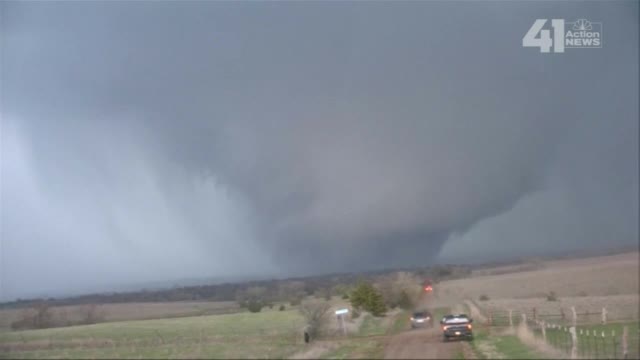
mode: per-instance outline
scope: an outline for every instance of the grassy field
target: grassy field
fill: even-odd
[[[0,357],[11,358],[246,358],[255,358],[259,357],[280,358],[289,356],[303,347],[300,333],[303,321],[297,311],[271,311],[256,314],[248,313],[153,320],[119,322],[61,328],[0,333]]]
[[[363,336],[384,335],[387,330],[383,323],[385,323],[384,318],[375,317],[369,314],[366,314],[358,334],[359,336]]]
[[[498,353],[504,355],[504,358],[511,359],[540,359],[545,358],[542,354],[536,353],[520,341],[518,337],[514,335],[507,335],[503,336],[496,336],[490,340]]]
[[[607,307],[607,318],[612,321],[618,321],[638,319],[640,298],[639,294],[627,294],[623,295],[597,296],[564,297],[558,298],[557,301],[549,301],[545,298],[511,299],[492,299],[488,301],[474,301],[486,314],[492,313],[497,324],[500,320],[504,325],[508,324],[508,309],[512,310],[514,315],[514,321],[518,321],[522,312],[531,317],[535,308],[538,316],[546,321],[554,323],[563,323],[560,313],[565,312],[564,325],[572,322],[571,307],[575,307],[578,317],[578,323],[598,323],[601,319],[601,312],[603,307]]]
[[[99,305],[98,310],[103,316],[103,320],[107,322],[116,321],[142,320],[177,317],[182,317],[223,314],[237,312],[241,311],[236,302],[231,302],[179,301],[181,302],[143,303],[130,303],[108,304]],[[79,323],[86,315],[85,306],[81,305],[70,305],[68,306],[57,306],[51,308],[52,315],[56,319],[63,318],[73,323]],[[19,319],[24,311],[29,311],[24,309],[2,309],[0,312],[0,331],[9,330],[11,323]]]
[[[409,319],[410,313],[407,311],[396,311],[390,313],[385,317],[374,317],[369,314],[365,314],[361,324],[359,330],[346,341],[341,341],[339,345],[334,349],[322,355],[322,358],[331,359],[342,359],[379,358],[382,356],[384,347],[382,338],[377,336],[396,334],[409,329]]]
[[[560,298],[567,297],[584,297],[622,295],[628,294],[636,295],[640,292],[639,284],[640,276],[638,272],[640,265],[638,252],[588,258],[556,261],[542,262],[539,269],[518,272],[484,276],[475,276],[463,279],[440,282],[438,289],[438,296],[443,299],[450,297],[457,299],[464,298],[477,300],[483,294],[492,299],[507,299],[544,298],[549,291],[554,291]]]
[[[335,349],[323,355],[321,358],[326,359],[368,359],[381,358],[383,350],[383,345],[381,341],[377,339],[363,338],[353,338]]]

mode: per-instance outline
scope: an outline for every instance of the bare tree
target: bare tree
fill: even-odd
[[[327,319],[327,315],[330,309],[330,305],[328,302],[319,300],[309,300],[301,303],[299,310],[306,322],[306,326],[305,330],[312,339],[318,337],[323,329]]]
[[[391,307],[400,306],[406,308],[410,308],[414,304],[416,304],[422,290],[421,285],[421,280],[413,274],[406,272],[397,272],[379,277],[376,282],[376,288],[381,293],[386,304]]]

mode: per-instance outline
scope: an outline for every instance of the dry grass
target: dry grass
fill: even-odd
[[[235,302],[164,302],[162,303],[133,303],[107,304],[99,306],[99,311],[104,313],[104,321],[110,322],[115,321],[140,320],[176,317],[211,315],[237,312],[241,310]],[[84,305],[72,305],[68,306],[51,307],[51,310],[56,318],[63,316],[72,323],[79,323],[83,318],[87,314],[83,312]],[[19,319],[24,309],[4,309],[0,311],[0,331],[10,329],[10,324]]]
[[[581,297],[638,294],[639,290],[639,269],[638,252],[617,255],[580,259],[543,262],[540,269],[496,275],[476,276],[470,278],[441,282],[438,291],[438,296],[444,298],[463,298],[478,299],[480,295],[487,294],[491,299],[510,298],[530,298],[543,297],[552,290],[560,297]]]
[[[301,335],[303,320],[296,310],[287,311],[270,311],[258,313],[240,313],[236,314],[119,322],[61,328],[0,333],[0,357],[15,358],[256,358],[260,357],[279,358],[288,356],[304,348]]]
[[[525,312],[531,314],[534,307],[537,313],[542,316],[547,315],[555,315],[564,312],[567,320],[571,320],[572,314],[571,307],[574,306],[578,315],[578,322],[597,322],[601,319],[600,315],[593,315],[589,316],[585,319],[581,314],[588,313],[596,313],[600,314],[603,307],[607,307],[607,318],[611,321],[616,321],[638,319],[639,313],[638,305],[640,302],[640,298],[638,294],[632,294],[628,295],[597,296],[577,297],[569,297],[561,298],[557,301],[548,301],[542,298],[518,299],[500,299],[492,300],[479,304],[486,313],[495,311],[504,313],[505,311],[510,309],[517,313]]]

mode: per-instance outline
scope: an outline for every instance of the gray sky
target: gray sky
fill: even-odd
[[[422,2],[0,2],[1,150],[0,299],[110,289],[122,285],[193,278],[240,276],[280,276],[428,264],[434,261],[476,261],[586,248],[631,245],[638,242],[638,2]],[[536,48],[522,48],[522,38],[536,18],[586,19],[603,22],[603,49],[569,49],[563,54],[541,54]]]

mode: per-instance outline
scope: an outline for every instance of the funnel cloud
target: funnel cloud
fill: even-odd
[[[286,276],[498,259],[597,248],[635,245],[638,241],[638,2],[511,2],[237,3],[119,2],[55,3],[3,2],[0,6],[1,148],[0,299],[108,290],[128,285],[199,278]],[[598,20],[606,28],[602,49],[577,49],[561,54],[542,54],[536,49],[522,47],[522,38],[536,18]]]

